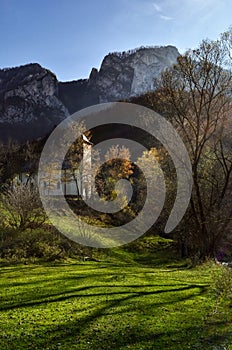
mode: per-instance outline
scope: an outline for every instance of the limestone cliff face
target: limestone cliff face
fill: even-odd
[[[177,49],[171,45],[164,47],[158,47],[140,48],[126,52],[109,54],[104,58],[99,71],[94,67],[88,79],[83,79],[70,82],[58,82],[55,75],[53,73],[37,64],[30,64],[20,67],[4,69],[0,70],[0,141],[10,137],[22,140],[31,139],[45,136],[47,134],[68,115],[88,106],[104,102],[111,102],[129,98],[133,96],[142,94],[155,88],[155,81],[159,80],[161,73],[175,62],[179,54]]]
[[[159,80],[162,72],[176,62],[179,53],[176,47],[172,46],[160,47],[140,48],[126,52],[109,54],[104,58],[99,71],[95,68],[92,69],[89,78],[71,82],[59,83],[59,96],[68,109],[71,114],[82,108],[99,103],[115,101],[125,99],[142,94],[155,88],[155,81]]]
[[[8,69],[0,70],[0,137],[3,138],[9,133],[14,138],[18,133],[19,139],[25,139],[33,137],[38,137],[46,135],[49,131],[69,114],[67,109],[58,98],[58,82],[54,74],[43,68],[38,64],[30,64],[24,66]]]
[[[113,53],[106,56],[103,61],[98,76],[95,71],[94,80],[92,80],[90,75],[89,83],[94,89],[99,91],[99,102],[105,102],[114,101],[118,99],[123,99],[144,93],[155,88],[155,80],[159,79],[162,72],[175,63],[179,54],[178,49],[170,45],[165,47],[157,47],[143,48],[121,53]]]

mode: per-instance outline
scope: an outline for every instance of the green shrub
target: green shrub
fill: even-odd
[[[0,229],[0,259],[6,259],[10,261],[23,261],[28,259],[33,260],[40,259],[44,260],[49,261],[60,259],[64,259],[71,256],[82,256],[84,253],[79,245],[69,240],[54,229],[49,230],[40,228],[40,229],[29,230],[19,231],[11,229]]]
[[[232,296],[232,269],[228,267],[221,266],[216,269],[214,269],[213,273],[213,277],[212,290],[217,297],[222,298],[227,300],[231,300]]]

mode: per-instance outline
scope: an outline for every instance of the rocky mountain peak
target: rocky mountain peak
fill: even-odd
[[[123,52],[117,52],[109,53],[103,60],[99,72],[96,68],[92,68],[89,78],[68,82],[58,82],[54,73],[36,63],[28,64],[23,66],[12,68],[0,69],[0,140],[8,137],[24,139],[29,139],[43,136],[48,133],[51,129],[70,114],[88,106],[104,102],[111,102],[128,98],[142,94],[155,88],[155,81],[159,80],[162,72],[176,62],[179,52],[174,46],[166,46],[162,47],[141,47],[136,49]]]
[[[49,70],[42,67],[37,63],[33,63],[31,64],[27,64],[22,66],[10,68],[0,69],[0,93],[5,91],[14,89],[27,84],[34,80],[38,80],[40,79],[42,80],[45,76],[49,75],[54,82],[56,79],[56,75],[49,71]]]
[[[162,47],[141,47],[136,49],[123,52],[119,52],[109,53],[104,59],[98,73],[94,71],[94,80],[92,71],[89,79],[92,84],[94,89],[99,91],[99,102],[105,102],[114,101],[118,99],[128,98],[132,96],[138,95],[155,88],[155,79],[158,79],[163,71],[175,63],[179,54],[177,48],[173,46],[166,46]]]
[[[38,137],[43,136],[51,129],[62,120],[70,114],[67,109],[58,98],[58,82],[55,75],[47,69],[44,68],[35,63],[13,68],[8,68],[0,70],[0,140],[9,136],[13,138],[30,139],[33,132],[33,137]]]

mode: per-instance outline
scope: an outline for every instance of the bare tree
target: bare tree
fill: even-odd
[[[1,196],[1,203],[2,209],[1,214],[2,218],[1,219],[4,224],[18,229],[20,230],[24,230],[28,228],[33,228],[41,226],[46,220],[46,215],[42,208],[39,196],[37,189],[33,188],[29,185],[24,184],[20,183],[20,184],[9,187],[5,189]]]
[[[204,40],[196,50],[188,50],[185,55],[179,57],[176,65],[163,74],[158,96],[165,107],[165,112],[181,135],[188,149],[192,164],[193,184],[193,190],[190,207],[184,222],[185,228],[181,227],[182,238],[201,258],[214,255],[218,246],[228,232],[232,213],[231,206],[232,175],[231,138],[227,130],[230,126],[230,114],[232,110],[231,92],[232,86],[232,76],[230,68],[230,51],[227,44],[228,36],[225,36],[223,40],[214,41]]]

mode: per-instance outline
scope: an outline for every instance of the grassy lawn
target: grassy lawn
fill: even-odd
[[[83,263],[72,261],[66,263],[56,264],[2,266],[0,276],[0,349],[45,349],[49,350],[62,349],[66,350],[73,349],[87,350],[128,349],[140,350],[159,349],[230,349],[222,346],[229,338],[230,331],[232,330],[230,312],[220,305],[215,309],[215,299],[209,289],[211,281],[213,267],[209,265],[192,269],[173,267],[146,266],[138,263],[88,262]]]

